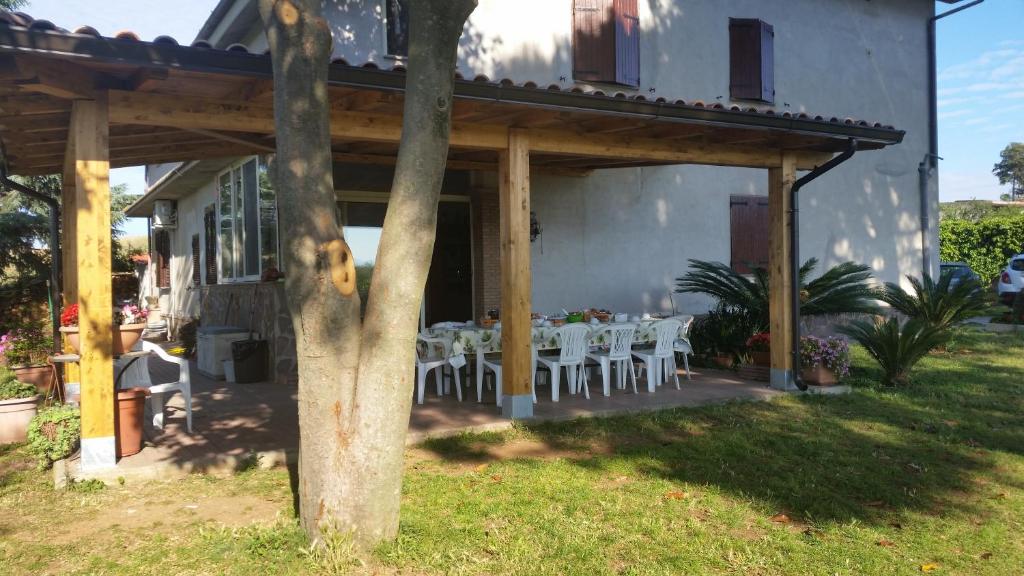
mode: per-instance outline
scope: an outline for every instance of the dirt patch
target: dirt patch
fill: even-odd
[[[148,498],[132,499],[130,491],[125,490],[126,498],[99,509],[95,514],[54,527],[46,539],[54,543],[64,543],[76,540],[87,540],[94,536],[108,534],[113,530],[142,533],[153,535],[161,533],[170,534],[187,525],[211,522],[219,526],[240,527],[252,524],[271,524],[287,511],[282,503],[248,495],[221,496],[205,495],[171,501],[158,494]]]

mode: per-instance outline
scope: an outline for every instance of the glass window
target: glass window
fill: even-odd
[[[260,276],[259,231],[259,209],[257,171],[257,161],[253,159],[243,164],[241,171],[242,175],[242,201],[244,217],[243,241],[242,245],[245,276]]]
[[[260,158],[258,177],[259,181],[260,213],[260,252],[261,268],[264,272],[269,269],[281,269],[279,260],[278,227],[276,196],[269,174],[269,165],[266,159]]]
[[[220,176],[219,183],[219,202],[220,222],[219,226],[220,246],[220,278],[231,278],[235,277],[234,268],[234,231],[232,187],[230,173],[225,173]]]
[[[1011,269],[1015,271],[1024,271],[1024,259],[1018,259],[1012,261],[1011,265]]]
[[[221,278],[228,280],[256,280],[268,268],[277,268],[279,263],[276,196],[270,184],[265,161],[253,158],[222,174],[218,179],[219,191],[220,241],[219,245]]]

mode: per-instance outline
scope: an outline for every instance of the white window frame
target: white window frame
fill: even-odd
[[[233,220],[234,265],[237,270],[239,263],[244,271],[245,253],[244,233],[245,225],[244,187],[245,187],[243,166],[251,161],[256,162],[256,191],[257,205],[260,201],[259,173],[261,158],[257,156],[251,156],[238,161],[217,173],[215,182],[216,198],[215,204],[217,216],[216,224],[218,283],[231,284],[260,282],[263,271],[262,254],[257,253],[258,273],[254,275],[226,276],[222,260],[224,250],[220,226],[223,216],[221,210],[220,193],[221,179],[227,174],[231,186],[232,210],[240,216],[241,225]],[[257,251],[261,250],[263,231],[259,218],[260,208],[259,204],[256,211]],[[278,230],[277,239],[278,269],[281,270],[280,230]],[[236,182],[242,182],[240,191],[235,189]],[[237,170],[239,181],[233,176]],[[238,231],[242,231],[241,239]]]

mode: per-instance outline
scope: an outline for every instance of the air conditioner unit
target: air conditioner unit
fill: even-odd
[[[171,229],[176,228],[177,220],[177,214],[175,202],[171,200],[155,200],[152,221],[153,228],[158,228]]]

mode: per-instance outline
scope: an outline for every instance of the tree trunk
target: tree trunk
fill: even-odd
[[[409,4],[410,37],[402,136],[393,184],[370,290],[365,322],[361,327],[353,257],[336,222],[329,129],[329,104],[326,87],[331,38],[322,14],[322,0],[259,0],[273,62],[277,152],[272,175],[278,195],[286,274],[286,293],[297,337],[300,429],[299,494],[301,523],[314,542],[325,528],[351,534],[364,547],[397,535],[405,437],[411,408],[417,322],[434,243],[438,202],[447,157],[456,51],[463,26],[477,0],[412,0]]]

